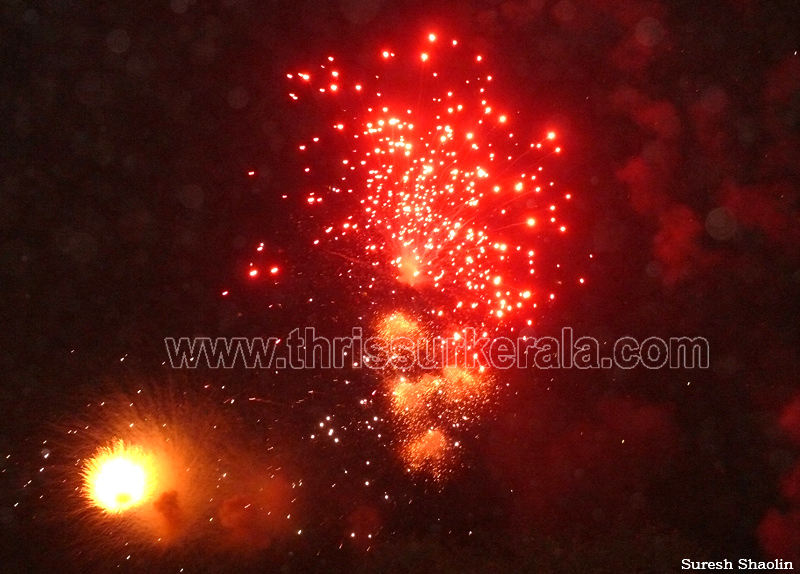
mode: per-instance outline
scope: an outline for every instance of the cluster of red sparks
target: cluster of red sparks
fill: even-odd
[[[397,294],[404,284],[420,296],[432,320],[479,327],[486,335],[521,319],[531,326],[535,307],[543,300],[553,300],[554,293],[537,288],[534,265],[537,241],[544,233],[564,233],[567,227],[558,219],[559,202],[571,199],[547,178],[541,160],[562,150],[555,145],[556,133],[548,132],[539,141],[527,141],[524,126],[514,126],[514,116],[491,99],[492,76],[482,55],[472,55],[455,40],[444,43],[431,33],[425,40],[425,48],[409,62],[386,49],[378,56],[378,70],[359,78],[338,66],[333,56],[314,70],[286,74],[292,86],[291,99],[331,102],[335,109],[331,127],[297,146],[309,158],[304,172],[315,175],[315,152],[330,154],[332,150],[343,150],[325,189],[311,191],[305,200],[312,209],[329,202],[344,203],[344,218],[327,224],[313,244],[342,258],[347,268],[339,274],[357,280],[366,292]],[[438,480],[445,476],[460,445],[457,435],[480,417],[496,394],[494,379],[484,368],[455,368],[442,365],[432,372],[418,373],[411,369],[392,369],[383,372],[386,409],[399,437],[399,452],[409,472],[422,472]],[[432,322],[423,329],[406,311],[398,310],[378,319],[375,332],[387,341],[399,337],[419,342],[434,339]],[[457,336],[462,327],[447,328]]]
[[[315,207],[335,195],[350,195],[352,208],[342,221],[332,222],[314,243],[332,252],[343,254],[350,266],[381,270],[375,275],[405,284],[430,297],[430,313],[498,324],[507,317],[531,311],[543,297],[534,286],[535,241],[541,234],[567,231],[558,218],[558,203],[571,197],[556,188],[539,163],[544,157],[561,152],[552,131],[536,142],[525,141],[524,126],[514,126],[513,116],[489,99],[492,77],[482,56],[467,57],[456,40],[443,47],[433,33],[427,37],[428,48],[411,62],[403,62],[390,50],[382,51],[381,71],[359,81],[337,67],[333,56],[315,71],[287,74],[294,87],[291,98],[330,96],[339,111],[331,129],[299,145],[299,151],[310,156],[305,172],[313,172],[313,151],[346,148],[326,192],[313,191],[307,197],[308,204]],[[455,82],[440,70],[440,66],[467,71]],[[395,77],[399,73],[417,78],[417,90]]]

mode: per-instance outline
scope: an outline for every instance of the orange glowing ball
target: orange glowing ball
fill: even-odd
[[[154,476],[151,459],[141,448],[127,444],[120,440],[109,446],[100,448],[92,458],[87,461],[83,469],[84,491],[90,503],[106,512],[114,514],[127,511],[141,505],[151,497],[154,486]]]

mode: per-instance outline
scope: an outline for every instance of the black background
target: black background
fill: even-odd
[[[354,511],[374,500],[356,488],[334,494],[321,486],[346,463],[324,449],[311,455],[319,481],[307,490],[307,540],[282,540],[238,565],[239,555],[208,562],[199,548],[177,557],[150,557],[131,567],[169,571],[296,570],[455,571],[674,571],[682,559],[800,558],[798,356],[800,101],[799,12],[793,0],[674,1],[548,0],[493,2],[258,2],[242,0],[119,3],[54,1],[3,1],[0,40],[0,374],[0,486],[0,531],[6,536],[0,572],[41,571],[63,566],[61,556],[103,541],[72,539],[69,521],[49,520],[58,490],[42,465],[41,444],[62,420],[80,416],[85,396],[111,385],[134,388],[142,380],[171,381],[163,346],[164,336],[283,335],[299,324],[339,333],[391,300],[362,295],[336,274],[341,262],[308,246],[318,224],[302,205],[308,189],[294,143],[320,120],[289,105],[284,74],[332,53],[351,60],[437,29],[486,53],[507,102],[535,126],[557,126],[565,151],[557,166],[560,185],[574,192],[569,239],[552,246],[553,256],[588,280],[585,287],[569,281],[541,319],[541,333],[557,333],[564,324],[594,337],[700,335],[711,341],[711,366],[708,370],[607,371],[510,374],[496,413],[477,430],[462,468],[443,489],[411,481],[387,461],[374,473],[403,502],[380,510],[380,535],[371,550],[344,542]],[[356,376],[352,387],[318,372],[292,378],[264,373],[204,373],[191,375],[293,407],[268,411],[268,429],[253,423],[251,432],[283,435],[294,445],[320,415],[339,409],[344,418],[371,383]],[[282,267],[280,278],[252,281],[246,271],[251,262]],[[382,447],[360,436],[358,449],[389,459]],[[312,389],[325,391],[312,406],[295,403]],[[114,569],[121,559],[112,557],[98,571]]]

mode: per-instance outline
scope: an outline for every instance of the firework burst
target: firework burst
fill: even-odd
[[[311,157],[306,172],[323,170],[330,179],[325,192],[311,192],[306,201],[312,207],[343,196],[352,207],[337,221],[332,221],[314,243],[348,260],[352,274],[357,266],[370,270],[370,288],[386,279],[411,287],[424,296],[430,313],[438,316],[485,321],[497,326],[510,317],[531,313],[542,299],[553,297],[535,285],[536,240],[544,233],[567,231],[558,218],[558,204],[568,198],[546,175],[540,161],[561,151],[555,144],[555,132],[546,133],[530,143],[524,126],[515,126],[514,115],[491,98],[492,74],[482,56],[470,54],[455,41],[442,43],[431,33],[423,51],[407,62],[390,50],[382,51],[376,71],[359,80],[332,58],[314,71],[287,74],[293,85],[292,99],[330,99],[335,107],[332,129],[298,145],[300,153],[309,154],[318,149],[342,151],[336,168],[316,168]]]
[[[83,468],[84,490],[91,503],[109,513],[122,513],[143,504],[151,497],[157,472],[153,467],[152,458],[138,447],[127,444],[119,439],[110,446],[100,448],[93,458],[88,460]]]
[[[95,541],[80,548],[80,561],[91,560],[101,564],[168,553],[178,560],[199,549],[211,553],[234,551],[239,557],[269,547],[274,540],[297,532],[295,521],[300,480],[289,480],[287,472],[276,468],[269,453],[248,447],[244,439],[254,431],[242,421],[240,407],[234,416],[231,398],[224,399],[207,385],[193,388],[173,379],[154,387],[148,384],[130,394],[114,389],[87,404],[85,413],[62,428],[56,449],[64,463],[53,467],[57,496],[49,496],[52,517],[69,522],[84,541]]]
[[[301,111],[310,103],[315,117],[323,116],[328,128],[309,133],[297,145],[311,191],[303,198],[309,221],[315,221],[313,245],[345,262],[339,276],[354,282],[371,307],[396,309],[386,315],[379,310],[372,325],[375,341],[364,360],[380,374],[385,417],[395,430],[393,443],[408,472],[441,478],[451,469],[462,440],[497,398],[495,377],[482,365],[465,366],[467,356],[475,354],[465,334],[479,332],[484,338],[503,329],[515,330],[522,323],[533,324],[538,305],[555,297],[535,269],[543,236],[567,232],[561,218],[561,206],[571,198],[546,173],[549,158],[560,153],[555,132],[527,127],[521,117],[493,95],[495,82],[487,59],[453,40],[445,41],[430,33],[418,52],[401,54],[387,48],[376,53],[371,63],[340,64],[333,56],[314,68],[289,72],[290,97]],[[396,307],[399,296],[407,303]]]

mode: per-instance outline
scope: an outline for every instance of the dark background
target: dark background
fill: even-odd
[[[387,461],[374,474],[402,502],[372,512],[373,496],[355,488],[332,494],[321,485],[345,464],[333,450],[305,453],[320,482],[308,489],[307,540],[279,542],[236,568],[337,571],[654,571],[677,571],[681,559],[800,558],[800,401],[798,348],[800,105],[799,11],[794,0],[661,1],[547,0],[492,2],[279,2],[179,0],[135,3],[5,0],[0,9],[0,399],[0,529],[3,572],[45,571],[83,541],[70,540],[70,523],[52,522],[41,496],[55,490],[41,459],[41,443],[64,418],[79,417],[83,397],[111,381],[171,380],[162,343],[165,336],[283,335],[298,324],[346,332],[382,300],[365,299],[335,274],[341,262],[308,247],[317,223],[302,206],[307,188],[294,144],[318,120],[289,106],[284,74],[332,53],[353,59],[437,29],[486,53],[507,102],[537,126],[556,126],[565,151],[557,166],[560,185],[574,192],[570,237],[551,248],[588,281],[582,289],[565,284],[541,320],[541,332],[558,332],[564,324],[596,337],[702,335],[712,343],[710,369],[511,373],[496,412],[474,432],[463,467],[444,488],[412,483]],[[292,378],[272,373],[206,374],[192,375],[293,407],[262,415],[271,420],[268,430],[253,423],[253,431],[302,436],[322,413],[337,411],[345,419],[373,382],[315,373]],[[143,570],[230,571],[239,557],[208,563],[199,548],[185,554],[142,562]],[[364,514],[375,518],[381,536],[370,550],[341,541]],[[249,279],[249,263],[281,266],[278,278]],[[360,450],[388,459],[385,448],[366,435],[353,437]],[[317,404],[296,406],[309,389],[324,391]]]

